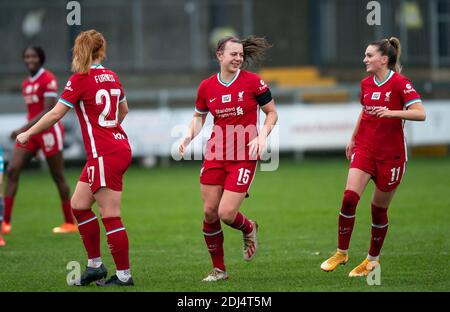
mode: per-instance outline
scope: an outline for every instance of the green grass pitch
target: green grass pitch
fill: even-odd
[[[276,172],[258,172],[251,190],[251,197],[244,202],[242,210],[248,217],[256,219],[260,225],[258,253],[251,264],[242,260],[242,234],[224,226],[225,242],[225,259],[230,278],[227,282],[205,284],[200,281],[211,268],[210,260],[202,237],[202,212],[198,180],[200,163],[178,164],[169,168],[147,169],[132,167],[125,176],[123,202],[123,219],[129,235],[132,272],[136,286],[125,291],[396,291],[450,291],[450,195],[450,158],[430,159],[412,158],[403,181],[390,208],[390,226],[381,257],[381,286],[368,286],[365,278],[349,279],[347,273],[364,258],[368,250],[370,234],[370,202],[373,186],[371,182],[358,206],[356,223],[351,244],[349,262],[331,273],[321,272],[319,264],[336,249],[337,219],[347,174],[347,163],[339,160],[309,160],[299,163],[283,161]],[[0,291],[104,291],[94,285],[83,288],[66,286],[67,262],[74,260],[85,266],[86,257],[79,235],[53,235],[50,229],[63,221],[56,190],[47,171],[29,170],[22,174],[14,211],[12,235],[5,236],[8,245],[0,250]],[[102,225],[102,257],[110,272],[115,272]],[[79,174],[79,169],[67,169],[66,175],[73,189]]]

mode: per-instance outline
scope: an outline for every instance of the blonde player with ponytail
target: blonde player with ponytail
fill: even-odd
[[[321,269],[328,272],[333,270],[338,266],[347,262],[349,258],[348,251],[352,232],[355,221],[356,207],[368,183],[372,179],[375,185],[371,206],[372,222],[370,247],[367,257],[349,273],[349,277],[366,276],[380,264],[379,256],[388,228],[388,208],[401,181],[406,168],[407,155],[405,137],[403,129],[406,120],[415,121],[424,121],[426,116],[420,96],[408,79],[400,74],[402,68],[400,64],[401,46],[399,39],[394,37],[370,43],[365,52],[365,56],[363,61],[370,76],[361,81],[361,96],[360,100],[362,108],[353,133],[346,149],[346,157],[350,162],[348,176],[338,222],[338,247],[335,254],[321,264]]]
[[[72,70],[75,74],[71,76],[55,108],[41,118],[33,127],[17,136],[17,141],[23,144],[27,142],[31,136],[45,130],[62,118],[71,108],[75,108],[80,124],[87,157],[87,162],[81,174],[71,201],[74,215],[78,222],[79,231],[88,256],[86,271],[81,276],[80,285],[84,286],[96,281],[99,286],[117,285],[122,286],[129,286],[134,284],[130,273],[128,238],[127,233],[120,216],[122,191],[122,178],[131,161],[131,151],[126,134],[121,125],[128,111],[128,104],[117,74],[101,65],[101,61],[106,57],[106,41],[102,34],[93,29],[81,33],[76,37],[73,53]],[[116,266],[116,274],[106,281],[101,280],[107,276],[107,271],[100,256],[100,232],[98,219],[91,208],[95,201],[98,205],[102,221],[105,227],[108,244]]]

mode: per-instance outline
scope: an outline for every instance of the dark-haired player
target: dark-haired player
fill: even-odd
[[[61,201],[61,205],[64,216],[64,223],[60,226],[54,228],[53,233],[66,233],[77,232],[77,227],[72,216],[70,201],[70,191],[64,175],[63,150],[63,145],[64,129],[62,123],[58,122],[49,129],[39,134],[34,136],[24,145],[16,144],[13,151],[11,160],[6,170],[5,211],[2,230],[4,234],[9,234],[11,230],[11,218],[14,201],[18,187],[19,178],[22,170],[36,154],[40,149],[45,156],[53,179],[57,187]],[[14,130],[11,134],[11,138],[15,139],[18,134],[28,129],[32,126],[47,112],[55,106],[57,99],[57,81],[53,73],[43,67],[45,60],[45,53],[41,47],[32,46],[25,49],[23,53],[23,61],[28,70],[30,75],[22,82],[22,92],[27,109],[27,123],[18,129]]]

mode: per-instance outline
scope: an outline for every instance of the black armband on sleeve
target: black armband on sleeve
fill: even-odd
[[[265,92],[257,96],[256,99],[260,106],[262,106],[269,103],[272,99],[272,97],[270,89],[267,89]]]

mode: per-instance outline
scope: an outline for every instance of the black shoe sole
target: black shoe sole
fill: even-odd
[[[134,283],[132,279],[130,281],[124,282],[119,281],[121,280],[116,280],[113,282],[108,283],[108,281],[98,281],[97,280],[96,285],[100,287],[118,286],[134,286]]]
[[[100,273],[95,275],[89,276],[89,278],[84,280],[85,281],[80,281],[80,285],[78,286],[86,286],[92,283],[100,280],[106,278],[107,274],[107,271],[105,270]]]

